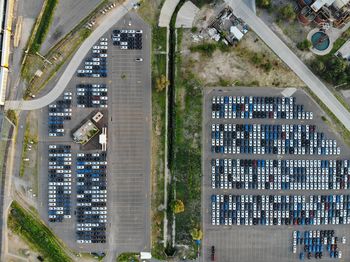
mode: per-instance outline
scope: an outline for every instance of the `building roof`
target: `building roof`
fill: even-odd
[[[340,9],[350,2],[350,0],[335,0],[334,5],[336,8]]]
[[[348,41],[347,39],[347,43],[346,41],[337,52],[337,54],[340,54],[343,58],[348,59],[350,58],[350,38]]]
[[[324,5],[328,6],[332,5],[335,1],[336,0],[316,0],[311,6],[312,9],[316,12],[320,10]]]
[[[241,40],[244,35],[236,26],[231,26],[230,29],[230,34],[231,32],[238,41]]]

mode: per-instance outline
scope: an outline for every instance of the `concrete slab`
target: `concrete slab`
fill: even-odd
[[[161,27],[168,27],[171,19],[171,17],[176,7],[180,1],[181,0],[166,0],[163,5],[160,13],[158,26],[159,25]]]
[[[195,18],[199,11],[199,8],[192,3],[191,1],[188,1],[184,3],[180,9],[177,15],[176,22],[175,26],[178,28],[192,28],[193,22]]]

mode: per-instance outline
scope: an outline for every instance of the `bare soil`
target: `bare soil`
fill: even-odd
[[[182,60],[185,68],[189,70],[197,76],[205,86],[226,85],[243,85],[266,86],[293,87],[299,87],[305,85],[256,35],[253,31],[246,34],[237,47],[231,47],[229,51],[221,51],[218,47],[212,56],[196,52],[190,52],[189,47],[195,44],[189,31],[184,31],[182,45]],[[252,62],[251,57],[253,53],[260,54],[270,61],[273,66],[271,70],[267,71]],[[206,41],[213,41],[211,40],[203,40]]]

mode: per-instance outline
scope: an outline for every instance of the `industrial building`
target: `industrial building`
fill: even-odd
[[[311,22],[320,27],[332,26],[336,28],[342,28],[346,23],[350,21],[350,0],[297,0],[299,8],[300,8],[298,16],[299,21],[305,25],[309,25]]]
[[[0,36],[0,43],[1,47],[0,60],[1,61],[0,68],[0,105],[4,105],[5,101],[7,83],[9,68],[10,44],[11,38],[12,24],[13,14],[14,0],[0,0],[0,29],[1,27]]]

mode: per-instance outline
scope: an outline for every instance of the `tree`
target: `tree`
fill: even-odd
[[[288,4],[286,5],[282,7],[281,7],[279,15],[280,18],[283,19],[290,21],[294,20],[296,18],[296,14],[292,5],[290,4]]]
[[[185,208],[184,203],[180,200],[174,200],[171,205],[172,211],[176,214],[184,212]]]
[[[320,74],[324,72],[325,70],[325,66],[324,62],[320,59],[315,59],[311,64],[311,68],[318,74]]]
[[[201,230],[196,228],[193,228],[191,231],[191,235],[194,241],[195,240],[201,240],[203,235]]]
[[[297,44],[297,48],[303,51],[308,50],[312,45],[310,41],[306,39],[302,41]]]
[[[163,91],[169,83],[169,82],[165,75],[161,75],[158,79],[157,77],[156,84],[156,90],[159,92]]]
[[[257,0],[256,3],[258,7],[263,8],[270,8],[271,6],[271,0]]]

